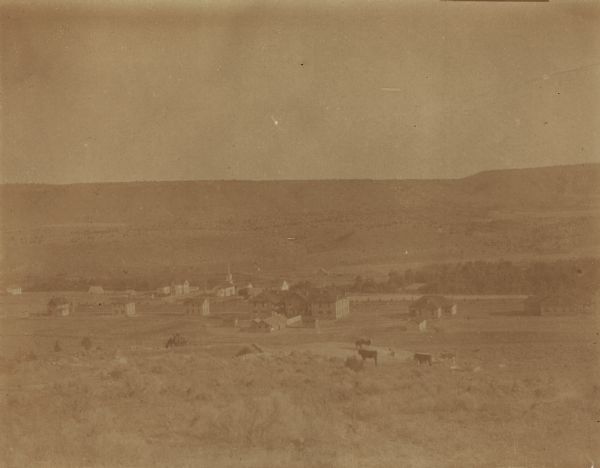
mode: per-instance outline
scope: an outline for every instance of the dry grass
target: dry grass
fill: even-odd
[[[115,319],[110,328],[104,321],[63,320],[51,328],[73,338],[61,338],[62,351],[54,351],[55,334],[44,333],[48,320],[4,320],[0,366],[2,427],[0,445],[3,466],[102,467],[124,466],[291,467],[478,467],[485,466],[572,467],[589,465],[589,460],[600,460],[597,423],[600,412],[600,385],[594,372],[599,359],[591,350],[598,324],[591,319],[565,321],[561,318],[485,317],[444,322],[445,333],[398,332],[396,320],[385,310],[364,310],[322,333],[293,331],[253,337],[266,352],[235,357],[247,338],[232,330],[208,329],[175,319],[162,319],[165,332],[156,324]],[[310,353],[310,341],[341,341],[359,333],[371,322],[369,334],[378,345],[435,352],[450,349],[457,352],[461,372],[451,370],[447,362],[420,367],[409,361],[388,361],[377,367],[368,362],[360,373],[345,367],[345,358],[318,353]],[[167,351],[161,345],[176,326],[190,338],[190,345]],[[83,350],[80,337],[90,335],[93,347]],[[34,335],[29,342],[7,336],[27,333]],[[148,330],[136,340],[133,328]],[[353,354],[349,340],[348,358]]]

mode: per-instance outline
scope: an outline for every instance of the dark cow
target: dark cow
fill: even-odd
[[[415,352],[414,357],[415,362],[419,365],[426,364],[432,365],[432,356],[431,354],[423,353],[416,353]]]
[[[363,347],[364,346],[370,346],[371,344],[371,339],[363,338],[359,338],[355,343],[357,348],[359,349]]]
[[[375,350],[373,350],[359,349],[358,352],[361,357],[363,361],[367,359],[373,359],[375,363],[376,367],[377,365],[377,358],[378,352]]]

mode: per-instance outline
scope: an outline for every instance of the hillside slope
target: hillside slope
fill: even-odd
[[[29,276],[74,276],[106,278],[120,276],[160,276],[212,271],[231,261],[237,268],[276,271],[385,262],[411,262],[511,256],[568,255],[587,255],[596,253],[600,244],[600,163],[570,166],[484,172],[459,180],[409,180],[265,181],[193,181],[63,185],[6,185],[0,187],[3,250],[0,266],[6,280],[21,280]]]

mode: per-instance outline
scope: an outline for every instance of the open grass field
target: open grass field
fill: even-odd
[[[289,329],[269,334],[256,334],[222,326],[215,318],[189,317],[175,312],[162,314],[158,309],[136,318],[90,316],[3,318],[0,323],[0,393],[3,430],[0,441],[1,465],[9,467],[116,467],[168,466],[177,467],[390,467],[588,467],[600,460],[599,316],[561,317],[535,317],[503,315],[521,308],[520,300],[462,300],[458,318],[439,320],[423,334],[405,320],[406,303],[355,303],[347,320],[322,323],[320,329]],[[353,343],[360,336],[370,337],[381,354],[391,348],[395,358],[383,357],[377,367],[369,360],[359,372],[345,366],[345,358],[356,354]],[[419,367],[411,358],[413,352],[456,353],[456,370],[445,361]],[[165,350],[165,341],[175,332],[189,340],[185,346]],[[236,357],[241,348],[255,343],[263,352]],[[25,295],[11,301],[42,301]],[[89,350],[81,346],[84,337],[90,337]]]

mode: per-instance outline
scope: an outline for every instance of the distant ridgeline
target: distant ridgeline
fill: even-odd
[[[520,258],[524,261],[597,256],[600,251],[600,163],[569,166],[485,172],[461,179],[439,180],[210,181],[113,183],[61,185],[0,185],[1,252],[0,259],[0,282],[47,289],[85,289],[93,283],[112,288],[152,289],[175,277],[202,278],[220,271],[230,261],[238,271],[258,276],[268,274],[290,278],[306,272],[343,270],[345,266],[406,265],[458,262],[466,258],[489,260]],[[484,269],[482,265],[459,267],[465,270],[446,272],[442,267],[420,272],[431,289],[468,291],[511,290],[545,287],[535,279],[547,274],[545,268],[524,279],[508,265],[496,264],[488,271],[469,273],[469,269]],[[511,272],[505,279],[497,277],[506,270]]]
[[[564,291],[573,293],[592,294],[600,290],[600,258],[584,258],[549,262],[514,263],[506,261],[490,262],[482,261],[433,265],[414,270],[408,269],[403,272],[393,271],[389,273],[387,281],[380,282],[358,276],[349,289],[355,292],[395,292],[411,285],[419,284],[418,293],[475,294],[533,294],[542,295]]]

